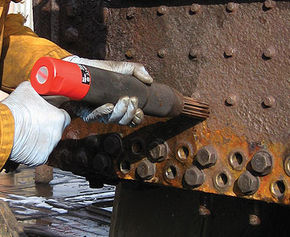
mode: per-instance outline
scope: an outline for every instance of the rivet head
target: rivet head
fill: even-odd
[[[274,47],[272,46],[270,46],[264,50],[263,55],[267,58],[272,58],[276,55],[276,51]]]
[[[126,14],[126,18],[129,20],[133,18],[134,18],[136,10],[136,9],[137,8],[133,7],[128,9]]]
[[[125,54],[125,55],[128,59],[132,59],[136,54],[136,53],[135,49],[131,48],[132,49],[128,49]]]
[[[268,9],[272,9],[272,8],[276,7],[276,2],[272,0],[266,0],[264,3],[264,7]]]
[[[167,13],[168,12],[168,8],[165,6],[161,6],[159,7],[158,7],[157,11],[158,15],[163,15]]]
[[[286,174],[290,177],[290,156],[289,156],[285,159],[284,164],[284,169]]]
[[[236,105],[238,100],[238,99],[237,95],[233,94],[230,94],[226,99],[225,101],[227,105],[232,106]]]
[[[78,40],[79,34],[79,33],[77,29],[73,27],[69,27],[65,32],[65,38],[67,42],[74,42]]]
[[[231,12],[235,12],[239,7],[239,4],[234,2],[229,2],[226,7],[227,11]]]
[[[259,187],[259,179],[251,174],[249,171],[245,171],[238,179],[237,181],[237,185],[241,192],[246,195],[254,194],[258,189]]]
[[[271,107],[275,106],[276,101],[274,97],[270,95],[266,97],[263,99],[263,105],[267,107]]]
[[[203,171],[199,169],[196,166],[192,166],[194,167],[189,168],[185,171],[184,178],[185,183],[190,186],[192,187],[197,186],[199,186],[204,182],[205,178]]]
[[[257,215],[253,214],[250,214],[249,217],[249,224],[253,226],[257,226],[261,224],[261,220],[260,219]]]
[[[201,6],[198,4],[192,4],[190,8],[190,11],[195,14],[200,12],[201,10]]]
[[[165,57],[167,53],[166,49],[159,49],[157,53],[158,57],[163,58]]]
[[[264,151],[258,151],[253,157],[251,161],[251,166],[254,171],[261,175],[266,175],[270,173],[272,168],[272,157],[268,152]]]
[[[197,151],[196,158],[196,159],[199,164],[204,167],[207,166],[211,166],[215,164],[217,159],[217,154],[214,148],[210,146],[206,146]]]
[[[142,179],[150,179],[154,176],[155,172],[155,167],[153,163],[152,163],[148,160],[142,160],[138,165],[136,171],[137,175]]]
[[[233,57],[236,52],[236,49],[231,46],[229,46],[225,48],[224,53],[226,57]]]

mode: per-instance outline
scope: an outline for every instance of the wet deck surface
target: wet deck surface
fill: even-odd
[[[109,236],[109,229],[110,219],[115,191],[115,186],[107,186],[101,189],[91,189],[84,178],[74,175],[69,172],[64,172],[54,168],[54,179],[47,185],[34,183],[34,168],[23,167],[18,168],[17,172],[8,174],[4,173],[0,173],[0,199],[8,202],[11,209],[15,215],[18,221],[22,223],[28,236],[43,236],[76,237],[84,236],[88,237],[93,236]]]

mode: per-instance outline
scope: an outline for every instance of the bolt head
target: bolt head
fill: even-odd
[[[239,8],[239,4],[234,2],[229,2],[226,7],[226,9],[230,12],[234,12]]]
[[[199,53],[196,48],[192,48],[191,50],[190,48],[189,54],[189,58],[192,59],[197,59],[199,57]]]
[[[161,49],[159,50],[158,50],[157,54],[160,58],[164,58],[165,57],[167,52],[166,51],[165,49]]]
[[[152,158],[155,161],[160,161],[165,159],[167,155],[167,148],[165,144],[161,144],[157,142],[154,142],[149,146],[152,147],[149,151],[149,155],[151,159]]]
[[[285,159],[284,164],[284,169],[287,175],[290,177],[290,156],[289,156]]]
[[[168,12],[168,8],[165,6],[160,6],[157,10],[158,15],[163,15],[167,13]]]
[[[111,161],[109,157],[104,154],[100,153],[101,154],[98,154],[94,157],[93,164],[94,171],[98,173],[102,173],[106,172],[106,171],[111,165]]]
[[[195,166],[189,168],[185,171],[184,178],[185,183],[190,186],[199,186],[204,182],[205,178],[203,171],[199,169]]]
[[[74,42],[78,40],[79,34],[77,29],[73,27],[69,27],[65,32],[65,38],[67,42]]]
[[[251,161],[251,166],[253,170],[261,175],[266,175],[270,173],[272,168],[272,157],[268,152],[264,151],[258,151],[254,156]]]
[[[202,216],[207,216],[211,215],[211,211],[205,206],[204,205],[200,205],[199,210],[199,215]]]
[[[141,179],[150,179],[154,176],[155,172],[155,167],[153,163],[152,163],[148,160],[144,160],[140,162],[137,167],[136,172]]]
[[[190,8],[190,11],[195,14],[199,12],[200,12],[201,8],[202,7],[198,4],[192,4]]]
[[[129,20],[133,18],[134,18],[136,10],[136,8],[134,7],[130,8],[129,8],[126,14],[126,18]]]
[[[274,97],[270,95],[270,96],[265,97],[263,100],[263,105],[267,107],[273,107],[274,106],[276,101]]]
[[[105,152],[106,152],[111,155],[116,155],[120,153],[122,149],[122,139],[120,135],[118,134],[112,134],[108,136],[104,139],[103,145]]]
[[[210,146],[207,146],[202,148],[197,152],[196,157],[197,161],[200,165],[204,167],[205,166],[210,166],[215,164],[217,159],[217,154],[214,148]]]
[[[226,104],[232,106],[237,104],[237,99],[238,101],[237,95],[233,94],[230,94],[226,99]]]
[[[238,177],[237,184],[241,192],[247,195],[253,194],[254,193],[258,190],[259,186],[259,179],[251,174],[249,171],[245,171],[239,178]]]
[[[258,216],[254,214],[250,214],[249,217],[249,224],[253,226],[257,226],[260,225],[261,221],[259,217]]]
[[[276,2],[272,0],[266,0],[264,3],[264,7],[267,9],[271,9],[275,7],[276,7]]]
[[[234,55],[236,51],[236,49],[230,46],[228,46],[227,48],[226,46],[224,53],[226,57],[230,57],[234,56]]]
[[[265,50],[263,53],[263,54],[266,58],[270,58],[269,59],[274,57],[276,55],[276,51],[274,47],[272,46],[271,46],[266,49]]]
[[[136,53],[135,49],[131,49],[127,50],[127,52],[125,54],[125,55],[128,59],[132,59],[136,54]]]

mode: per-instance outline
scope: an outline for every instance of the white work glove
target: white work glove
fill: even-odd
[[[144,113],[138,106],[138,98],[125,96],[119,99],[115,106],[109,103],[101,106],[97,108],[90,108],[83,105],[83,108],[79,110],[78,116],[80,116],[84,121],[88,122],[95,121],[99,121],[105,123],[117,123],[121,125],[125,125],[134,126],[140,124],[144,117]],[[137,63],[125,62],[108,61],[102,60],[93,60],[77,57],[79,56],[70,56],[63,59],[63,60],[79,64],[81,64],[106,70],[128,75],[136,76],[135,77],[144,83],[151,84],[153,81],[152,77],[150,76],[142,64]]]
[[[47,161],[49,155],[61,138],[64,129],[71,121],[70,117],[66,111],[56,108],[47,102],[36,93],[29,82],[22,82],[2,103],[8,106],[12,113],[15,121],[14,140],[12,151],[10,156],[10,160],[14,161],[14,162],[31,166],[37,166],[43,164]]]

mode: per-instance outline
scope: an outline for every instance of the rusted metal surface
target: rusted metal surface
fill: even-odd
[[[149,182],[184,188],[183,177],[186,170],[193,164],[201,165],[198,161],[199,154],[205,146],[213,147],[217,154],[216,164],[209,166],[200,166],[205,174],[205,182],[194,189],[210,192],[289,204],[290,198],[288,189],[290,180],[284,168],[283,162],[289,155],[289,129],[290,103],[289,68],[290,64],[289,53],[289,30],[290,4],[286,1],[267,1],[263,2],[249,1],[244,2],[212,1],[177,1],[122,1],[114,0],[107,3],[104,16],[108,28],[107,41],[107,58],[117,60],[131,60],[143,63],[155,80],[167,84],[196,99],[203,99],[211,105],[211,117],[204,122],[191,127],[169,138],[164,138],[162,128],[157,125],[150,136],[144,138],[145,145],[155,139],[163,138],[169,146],[168,155],[165,161],[156,164],[156,175]],[[244,195],[238,187],[237,180],[248,170],[259,183],[249,185],[258,186],[256,193]],[[273,164],[258,174],[249,163],[261,150],[267,152],[273,159]],[[187,158],[181,160],[176,149],[181,144],[191,151]],[[134,171],[138,163],[131,162],[131,172],[125,174],[119,173],[120,178],[136,179]],[[174,168],[175,172],[174,178],[170,179],[165,175],[168,168]],[[126,58],[125,52],[129,49],[134,50],[134,57]],[[177,123],[166,128],[173,130],[183,125]],[[140,129],[138,135],[142,137],[144,130]],[[130,18],[126,17],[129,12],[134,12]]]
[[[201,122],[180,117],[170,120],[147,117],[141,127],[134,129],[115,125],[85,124],[76,119],[67,130],[65,138],[81,138],[88,135],[118,132],[122,137],[122,151],[114,156],[114,168],[119,178],[133,180],[143,180],[136,172],[143,162],[150,168],[144,182],[234,196],[285,204],[290,204],[289,189],[290,185],[289,170],[290,143],[289,136],[290,98],[289,74],[290,62],[289,55],[290,3],[286,1],[267,1],[263,2],[247,1],[231,3],[226,1],[149,1],[114,0],[105,2],[104,19],[107,27],[106,46],[107,59],[126,61],[137,61],[144,64],[156,81],[166,84],[180,91],[185,95],[209,103],[212,115],[205,121]],[[204,182],[200,185],[185,185],[184,174],[194,165],[204,173]],[[268,153],[272,159],[271,168],[266,164],[265,172],[258,172],[252,168],[251,161],[261,151]],[[207,165],[203,165],[198,162],[197,156],[204,147],[212,147],[217,160]],[[240,188],[237,182],[240,178],[246,180]],[[154,163],[154,173],[148,165],[148,161]],[[74,15],[72,25],[76,25]],[[152,143],[158,147],[153,150]],[[164,144],[161,149],[157,144]],[[249,188],[248,193],[243,187]],[[65,47],[72,45],[65,43]]]

